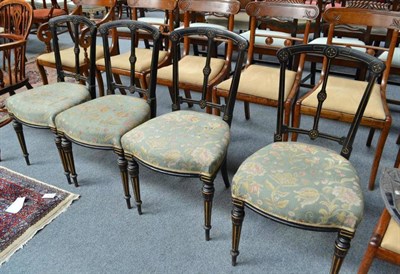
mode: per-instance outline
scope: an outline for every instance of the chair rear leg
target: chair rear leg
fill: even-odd
[[[249,102],[244,102],[244,109],[245,115],[245,119],[248,120],[250,119],[250,106]]]
[[[232,202],[233,204],[233,208],[231,212],[232,226],[232,247],[231,252],[232,262],[232,266],[235,266],[237,263],[237,257],[239,254],[239,245],[241,233],[242,225],[245,215],[243,202],[234,200]]]
[[[130,200],[131,196],[129,191],[129,187],[127,165],[127,161],[125,158],[123,153],[115,151],[115,152],[118,156],[118,160],[117,161],[120,171],[124,192],[124,197],[126,201],[127,206],[128,210],[132,208]]]
[[[72,183],[68,166],[66,157],[61,145],[61,137],[55,133],[55,143],[58,150],[59,154],[63,167],[65,176],[66,176],[68,184],[72,184]]]
[[[372,142],[375,131],[375,129],[374,128],[370,128],[370,129],[367,140],[366,145],[368,147],[370,147]]]
[[[225,157],[222,163],[221,168],[221,172],[224,182],[226,188],[229,188],[230,187],[229,176],[228,178],[227,163],[227,155],[225,155]]]
[[[61,146],[64,152],[66,159],[66,160],[70,174],[70,175],[75,186],[76,187],[80,186],[79,185],[77,179],[77,175],[76,173],[74,161],[72,149],[72,145],[70,141],[67,138],[63,137],[62,136]]]
[[[135,160],[132,159],[128,161],[128,172],[131,178],[131,181],[134,193],[135,203],[137,207],[138,213],[140,215],[142,215],[142,211],[141,207],[142,203],[140,195],[139,173],[139,166]]]
[[[205,237],[206,241],[209,241],[210,239],[211,221],[212,205],[214,193],[215,191],[213,181],[214,179],[202,177],[200,178],[203,182],[202,195],[203,195],[204,203],[204,221]]]
[[[27,165],[30,165],[29,157],[29,153],[27,151],[26,143],[24,137],[22,124],[18,122],[18,121],[14,119],[13,122],[13,127],[17,135],[22,151],[24,157]]]
[[[335,249],[330,272],[331,274],[335,274],[339,273],[341,266],[346,255],[350,247],[350,242],[354,235],[353,233],[342,230],[338,232],[338,236],[335,242]]]

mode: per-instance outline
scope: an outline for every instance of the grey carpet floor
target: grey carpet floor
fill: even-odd
[[[81,195],[80,199],[72,204],[69,208],[28,242],[25,247],[17,252],[0,269],[0,273],[293,273],[329,273],[336,234],[304,231],[276,223],[247,210],[244,223],[237,267],[231,267],[230,250],[231,246],[230,189],[225,189],[220,173],[216,178],[212,221],[211,242],[204,241],[203,220],[203,206],[201,194],[201,182],[197,179],[178,178],[160,174],[141,167],[140,174],[143,215],[139,216],[135,208],[128,210],[125,204],[116,158],[112,152],[89,149],[77,145],[73,146],[80,187],[76,188],[66,183],[51,132],[25,127],[25,135],[32,165],[26,167],[12,125],[0,128],[1,165],[42,181]],[[383,207],[378,181],[375,191],[368,191],[367,186],[377,135],[371,148],[364,146],[369,129],[361,128],[357,138],[351,160],[360,175],[366,201],[364,218],[358,229],[349,252],[343,265],[341,273],[356,273],[367,246],[370,236]],[[252,117],[247,122],[244,117],[243,106],[240,102],[236,105],[232,131],[232,138],[228,154],[230,179],[244,160],[258,149],[273,141],[276,109],[252,105]],[[381,162],[380,169],[393,166],[398,147],[395,143],[400,126],[398,109],[392,106],[393,124]],[[159,115],[170,111],[170,100],[167,91],[161,87],[157,90]],[[399,273],[399,268],[376,259],[369,273]],[[329,121],[327,127],[338,131],[344,124]],[[390,86],[391,97],[398,97],[399,86]]]

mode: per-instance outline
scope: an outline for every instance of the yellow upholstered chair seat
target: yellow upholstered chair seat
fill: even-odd
[[[61,58],[63,67],[64,66],[71,67],[75,67],[75,61],[74,48],[72,47],[60,51]],[[40,62],[52,63],[55,64],[55,57],[53,52],[49,52],[51,53],[46,53],[41,55],[37,57],[37,61]],[[103,57],[104,55],[102,46],[96,46],[96,60]],[[79,55],[80,61],[80,65],[83,65],[85,62],[85,58],[83,54]],[[88,53],[88,57],[90,55],[89,51]]]
[[[269,67],[258,65],[251,65],[242,72],[238,90],[238,93],[252,95],[269,99],[278,100],[278,96],[279,82],[275,80],[280,78],[279,74],[280,74],[279,68]],[[285,84],[285,100],[289,93],[295,78],[297,72],[291,71],[286,71]],[[232,82],[232,78],[231,78],[221,83],[217,86],[218,90],[228,91]]]
[[[385,234],[383,238],[381,243],[381,247],[396,253],[400,255],[400,225],[392,218],[390,221]]]
[[[183,57],[179,62],[179,83],[185,83],[192,84],[202,86],[203,78],[198,76],[203,74],[203,69],[205,65],[206,58],[199,56],[192,56],[188,55]],[[220,59],[216,58],[212,58],[210,63],[211,71],[209,77],[209,81],[215,78],[225,65],[225,60]],[[172,65],[158,69],[158,79],[167,80],[172,81]]]
[[[136,48],[135,52],[137,60],[135,66],[135,70],[138,72],[143,72],[150,69],[152,53],[151,49]],[[113,56],[111,58],[111,64],[114,69],[131,70],[130,65],[129,58],[131,54],[130,51],[122,54]],[[159,54],[158,63],[167,58],[168,52],[166,51],[160,51]],[[101,59],[96,62],[96,65],[101,66],[105,66],[105,59]]]
[[[330,75],[326,88],[329,94],[329,95],[324,103],[324,110],[332,110],[350,114],[355,114],[364,90],[368,83],[367,82],[331,76]],[[379,85],[375,85],[373,89],[367,106],[363,116],[383,120],[386,118],[385,112],[383,106]],[[321,88],[321,86],[303,101],[301,105],[311,107],[317,107],[318,101],[317,96]],[[330,94],[328,90],[332,90]]]

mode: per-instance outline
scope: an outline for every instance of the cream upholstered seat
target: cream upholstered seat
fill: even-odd
[[[60,50],[61,58],[62,56],[63,65],[70,68],[74,68],[75,64],[74,55],[74,48],[66,48],[68,49]],[[50,53],[46,53],[42,54],[37,57],[37,62],[55,63],[55,59],[54,54],[55,53],[51,52]],[[103,57],[104,55],[102,46],[96,46],[96,60]],[[83,54],[79,56],[79,63],[80,65],[84,65],[86,61],[85,62],[85,57]],[[90,55],[90,48],[87,49],[87,54]],[[84,50],[81,46],[80,49],[82,51]]]
[[[385,207],[377,223],[369,241],[367,249],[358,269],[358,274],[367,274],[375,258],[400,266],[400,225],[392,217]]]
[[[351,48],[365,52],[366,52],[366,48],[361,47],[357,47],[358,45],[363,46],[367,45],[362,41],[356,38],[347,37],[343,37],[337,38],[339,37],[333,37],[332,39],[332,43],[334,44],[338,44],[342,43],[344,45],[342,46],[351,45]],[[327,44],[327,37],[318,37],[320,38],[313,39],[313,40],[308,43],[310,44]]]
[[[366,28],[381,27],[389,29],[387,40],[388,40],[387,47],[381,47],[365,45],[366,52],[388,52],[388,56],[392,57],[397,42],[398,28],[394,27],[393,22],[400,20],[400,14],[396,12],[384,11],[360,8],[330,8],[323,13],[323,19],[329,26],[327,41],[335,46],[337,40],[333,39],[337,29],[341,30],[343,25],[354,25],[363,26]],[[379,164],[392,121],[386,98],[387,81],[389,76],[392,58],[388,58],[385,63],[386,69],[382,76],[382,80],[379,86],[375,86],[366,110],[360,122],[362,126],[369,127],[370,131],[366,144],[367,146],[371,146],[372,140],[375,130],[380,130],[380,135],[376,145],[375,154],[372,163],[368,187],[371,191],[373,189],[378,171]],[[353,92],[352,88],[361,85],[366,85],[359,81],[346,78],[329,77],[328,84],[329,89],[334,90],[321,110],[321,114],[324,118],[346,122],[351,121],[355,112],[355,103],[359,100],[360,96],[357,92]],[[300,116],[309,115],[314,115],[317,110],[315,106],[319,89],[316,87],[308,92],[297,101],[293,116],[293,123],[300,123]],[[357,60],[350,61],[346,59],[336,59],[334,65],[339,66],[352,67],[357,69],[357,74],[361,80],[365,79],[367,66],[361,66]],[[338,46],[345,46],[349,49],[360,51],[357,47],[362,44],[356,39],[347,39],[345,43],[340,39]],[[308,60],[316,60],[323,61],[320,59],[315,59],[310,55],[311,59],[307,56]]]
[[[368,83],[364,81],[357,81],[346,78],[330,76],[328,80],[327,89],[333,91],[331,96],[328,97],[324,105],[324,109],[349,114],[355,114],[357,110],[357,107],[363,95],[363,91]],[[371,96],[363,116],[383,120],[386,118],[385,111],[383,105],[380,85],[376,84],[373,89]],[[318,100],[317,96],[322,87],[319,85],[317,89],[302,101],[302,105],[316,108],[318,104]]]
[[[114,8],[116,4],[116,0],[82,0],[77,2],[76,3],[76,7],[69,13],[75,15],[83,15],[85,10],[92,9],[105,8],[109,11],[103,15],[102,19],[92,21],[98,26],[112,19],[114,15]],[[50,41],[48,31],[48,24],[42,24],[38,30],[38,38],[45,43],[47,52],[37,57],[36,62],[44,85],[48,84],[47,74],[45,69],[46,67],[55,68],[55,60],[52,53],[52,48],[49,42]],[[61,55],[66,55],[62,58],[65,71],[75,71],[75,67],[73,59],[73,47],[60,50]],[[80,70],[83,70],[87,75],[88,71],[88,58],[83,54],[80,58]],[[102,47],[98,46],[96,49],[96,60],[103,57],[104,53]],[[101,84],[101,75],[97,75],[98,80]],[[83,47],[84,40],[79,41],[81,47]],[[98,92],[102,95],[104,93],[102,89]],[[89,52],[87,52],[87,56],[90,56]]]
[[[179,75],[180,83],[182,84],[203,85],[202,78],[198,76],[201,75],[206,61],[206,59],[200,56],[186,55],[180,61],[179,59],[180,65]],[[208,79],[214,79],[222,70],[226,64],[224,59],[212,58],[210,65],[211,69],[211,73]],[[172,81],[172,66],[168,66],[159,69],[158,74],[158,81]]]
[[[279,87],[279,82],[275,80],[279,78],[279,69],[260,65],[250,65],[243,71],[241,77],[241,81],[239,84],[238,92],[239,94],[256,96],[261,98],[265,98],[273,100],[278,100],[278,95],[277,91]],[[289,94],[295,79],[296,72],[292,71],[287,71],[285,81],[285,100]],[[231,78],[217,85],[218,90],[228,90],[231,84],[232,80]]]
[[[255,38],[254,45],[257,46],[262,46],[266,45],[266,40],[267,38],[271,39],[271,43],[267,45],[273,47],[278,47],[280,48],[285,46],[285,41],[288,41],[286,40],[292,36],[290,35],[292,34],[283,32],[277,31],[266,30],[260,29],[256,29],[255,32]],[[242,36],[248,40],[250,40],[251,31],[247,31],[240,34]],[[278,37],[286,37],[284,38],[276,38]]]
[[[400,68],[400,48],[398,47],[399,48],[395,48],[393,55],[391,66],[396,68]],[[380,60],[386,61],[388,56],[388,52],[383,52],[379,57]]]
[[[148,49],[138,48],[136,52],[137,61],[135,65],[135,70],[138,72],[144,72],[149,70],[151,64],[152,50]],[[129,59],[130,51],[125,53],[119,54],[111,57],[111,61],[113,65],[113,69],[118,70],[130,70],[130,63],[126,61]],[[158,60],[159,63],[167,57],[168,53],[167,51],[160,51]],[[96,66],[105,66],[105,59],[101,59],[96,62]]]
[[[388,250],[398,254],[400,254],[400,225],[392,218],[391,218],[381,243],[381,247]]]

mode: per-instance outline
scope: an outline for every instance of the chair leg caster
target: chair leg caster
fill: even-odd
[[[232,261],[232,266],[236,266],[237,264],[237,257],[239,254],[239,252],[238,251],[234,252],[236,251],[231,251]]]
[[[25,160],[27,165],[29,166],[30,165],[29,154],[25,154],[27,155],[24,155]]]
[[[131,204],[130,197],[125,197],[126,202],[128,210],[129,209],[133,208],[132,207]]]
[[[206,228],[205,231],[205,240],[208,241],[210,240],[210,228]]]
[[[72,177],[72,180],[75,186],[75,187],[79,187],[78,181],[77,180],[77,176],[75,175],[70,176]]]
[[[138,214],[141,215],[142,215],[142,212],[141,205],[137,205]]]
[[[70,178],[70,173],[68,172],[66,172],[64,173],[67,179],[68,184],[72,184],[71,177]]]

